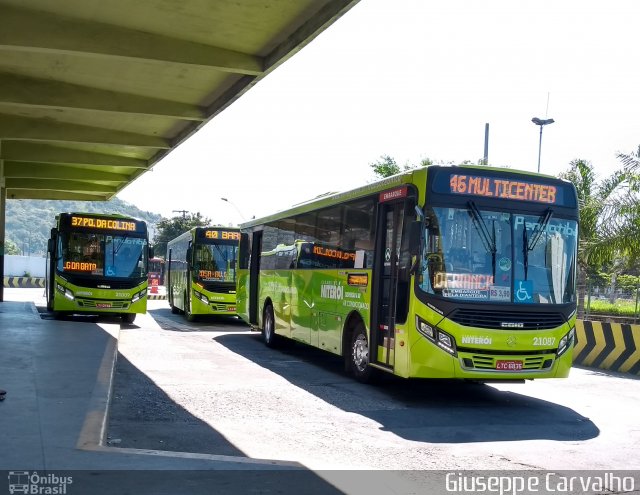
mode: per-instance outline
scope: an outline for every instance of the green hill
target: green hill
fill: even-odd
[[[155,226],[163,217],[159,214],[143,211],[131,204],[115,198],[106,202],[35,200],[6,200],[6,240],[14,243],[23,255],[44,255],[51,228],[54,226],[55,216],[61,212],[112,213],[117,213],[138,218],[146,221],[148,225],[151,239],[155,236]]]

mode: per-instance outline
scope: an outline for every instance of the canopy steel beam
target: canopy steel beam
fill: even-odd
[[[106,91],[79,85],[0,73],[0,102],[10,104],[14,106],[33,106],[60,109],[72,109],[124,113],[134,115],[147,115],[167,117],[184,120],[205,121],[205,110],[193,105],[111,91]]]
[[[165,149],[170,149],[170,144],[168,140],[156,137],[79,125],[49,120],[41,120],[0,114],[0,135],[9,140],[19,140],[52,141],[74,143],[108,144],[115,145]]]
[[[160,63],[175,63],[207,67],[220,71],[257,76],[263,73],[263,60],[259,57],[208,45],[190,42],[104,24],[83,22],[60,16],[3,5],[0,20],[0,45],[30,51],[74,53],[87,57],[114,57],[144,60]]]
[[[105,172],[93,169],[59,165],[51,166],[51,164],[25,163],[5,161],[5,178],[51,179],[78,180],[85,180],[101,182],[112,182],[118,184],[129,179],[129,175]]]
[[[8,161],[21,162],[32,162],[56,164],[101,165],[115,167],[125,167],[146,169],[148,165],[147,161],[143,159],[112,155],[43,144],[20,141],[4,141],[1,150],[0,158],[3,158]]]

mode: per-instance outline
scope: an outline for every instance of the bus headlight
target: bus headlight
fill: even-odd
[[[437,345],[444,350],[454,356],[456,355],[456,350],[455,339],[450,335],[443,331],[439,329],[437,331],[438,338]]]
[[[75,299],[73,292],[69,289],[66,288],[60,284],[56,285],[57,290],[61,293],[68,299],[72,301]]]
[[[418,332],[443,350],[454,356],[457,354],[455,341],[454,337],[438,328],[435,328],[418,316],[416,316],[416,328]]]
[[[132,299],[132,303],[134,303],[146,296],[147,292],[147,289],[145,289],[133,295]]]
[[[209,300],[207,296],[197,291],[194,291],[195,296],[204,303],[207,304],[209,304]]]
[[[575,327],[573,327],[566,335],[561,338],[558,348],[557,355],[560,356],[573,344],[575,337]]]
[[[435,331],[433,327],[428,324],[418,316],[416,316],[416,328],[418,332],[430,340],[435,342]]]

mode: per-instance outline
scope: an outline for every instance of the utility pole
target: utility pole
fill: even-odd
[[[186,213],[190,212],[187,210],[174,210],[171,212],[178,213],[182,213],[183,220],[184,219],[186,219]]]

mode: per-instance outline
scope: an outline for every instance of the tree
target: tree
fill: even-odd
[[[171,240],[194,227],[205,227],[210,225],[211,220],[207,218],[203,218],[199,212],[194,214],[189,212],[189,215],[177,216],[169,219],[163,218],[157,225],[157,233],[154,242],[154,252],[155,256],[166,257],[167,243]]]
[[[580,214],[579,225],[578,270],[578,317],[583,318],[587,275],[594,272],[605,263],[609,263],[618,255],[631,254],[637,247],[637,242],[631,235],[631,227],[634,222],[630,207],[633,203],[630,196],[629,183],[633,181],[633,177],[623,170],[617,171],[602,182],[597,182],[593,167],[590,162],[580,159],[572,160],[568,172],[560,174],[561,178],[571,181],[576,186]]]
[[[377,178],[384,178],[392,176],[402,172],[400,167],[393,158],[388,155],[382,155],[378,161],[370,164],[370,166],[373,170]],[[409,167],[406,164],[403,169],[408,171]]]
[[[619,153],[615,156],[622,162],[625,167],[625,170],[632,173],[640,171],[640,146],[639,144],[637,152],[633,152],[629,154]]]
[[[438,164],[439,165],[454,165],[454,162],[436,161],[433,160],[428,157],[422,158],[418,164],[406,164],[401,167],[396,163],[395,159],[388,155],[382,155],[378,161],[369,164],[373,171],[377,179],[381,179],[417,168],[425,167]],[[465,160],[458,165],[472,165],[473,163],[469,160]],[[484,164],[482,159],[476,163],[480,165]]]
[[[5,254],[10,255],[18,255],[20,254],[20,250],[16,244],[10,240],[7,239],[5,243]]]

